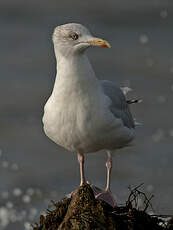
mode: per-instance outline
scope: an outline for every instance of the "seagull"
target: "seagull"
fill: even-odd
[[[86,50],[90,47],[98,46],[104,48],[109,48],[111,47],[108,41],[93,36],[85,26],[75,23],[69,23],[55,27],[53,35],[53,42],[57,65],[57,72],[53,90],[44,108],[43,122],[45,134],[54,142],[59,145],[72,152],[77,153],[78,160],[80,167],[80,172],[81,180],[80,185],[87,183],[84,171],[84,154],[104,150],[107,152],[107,159],[106,163],[107,171],[107,181],[105,190],[100,190],[93,186],[96,198],[104,200],[115,207],[115,201],[111,193],[110,189],[112,162],[112,151],[131,145],[135,135],[135,124],[129,108],[130,101],[127,101],[122,89],[115,85],[115,83],[107,80],[98,80],[86,54]]]

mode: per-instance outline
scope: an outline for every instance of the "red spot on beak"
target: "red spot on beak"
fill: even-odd
[[[106,48],[109,47],[105,44],[102,44],[101,46],[102,48]]]

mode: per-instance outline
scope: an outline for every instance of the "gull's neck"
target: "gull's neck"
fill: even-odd
[[[55,51],[57,63],[57,73],[54,87],[53,92],[56,96],[56,93],[62,85],[67,88],[69,87],[73,90],[85,90],[93,88],[96,90],[96,88],[99,88],[99,84],[91,65],[87,57],[84,53],[80,54],[70,54],[66,56],[57,55]]]

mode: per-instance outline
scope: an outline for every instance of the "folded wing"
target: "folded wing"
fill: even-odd
[[[112,103],[110,107],[111,112],[113,113],[116,118],[120,118],[125,126],[131,129],[132,128],[136,127],[135,126],[134,120],[131,113],[127,102],[124,94],[120,88],[116,86],[113,82],[106,80],[101,80],[101,84],[103,88],[105,95],[106,95],[111,99]]]

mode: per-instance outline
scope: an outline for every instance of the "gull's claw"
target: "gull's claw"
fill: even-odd
[[[110,206],[115,207],[116,206],[116,202],[114,197],[113,196],[111,192],[107,191],[103,191],[101,192],[94,197],[97,199],[99,199],[104,201],[110,205]]]
[[[99,199],[104,201],[110,205],[110,206],[114,207],[116,206],[116,202],[115,199],[110,191],[101,190],[101,189],[91,184],[92,185],[90,185],[94,193],[96,199]]]

